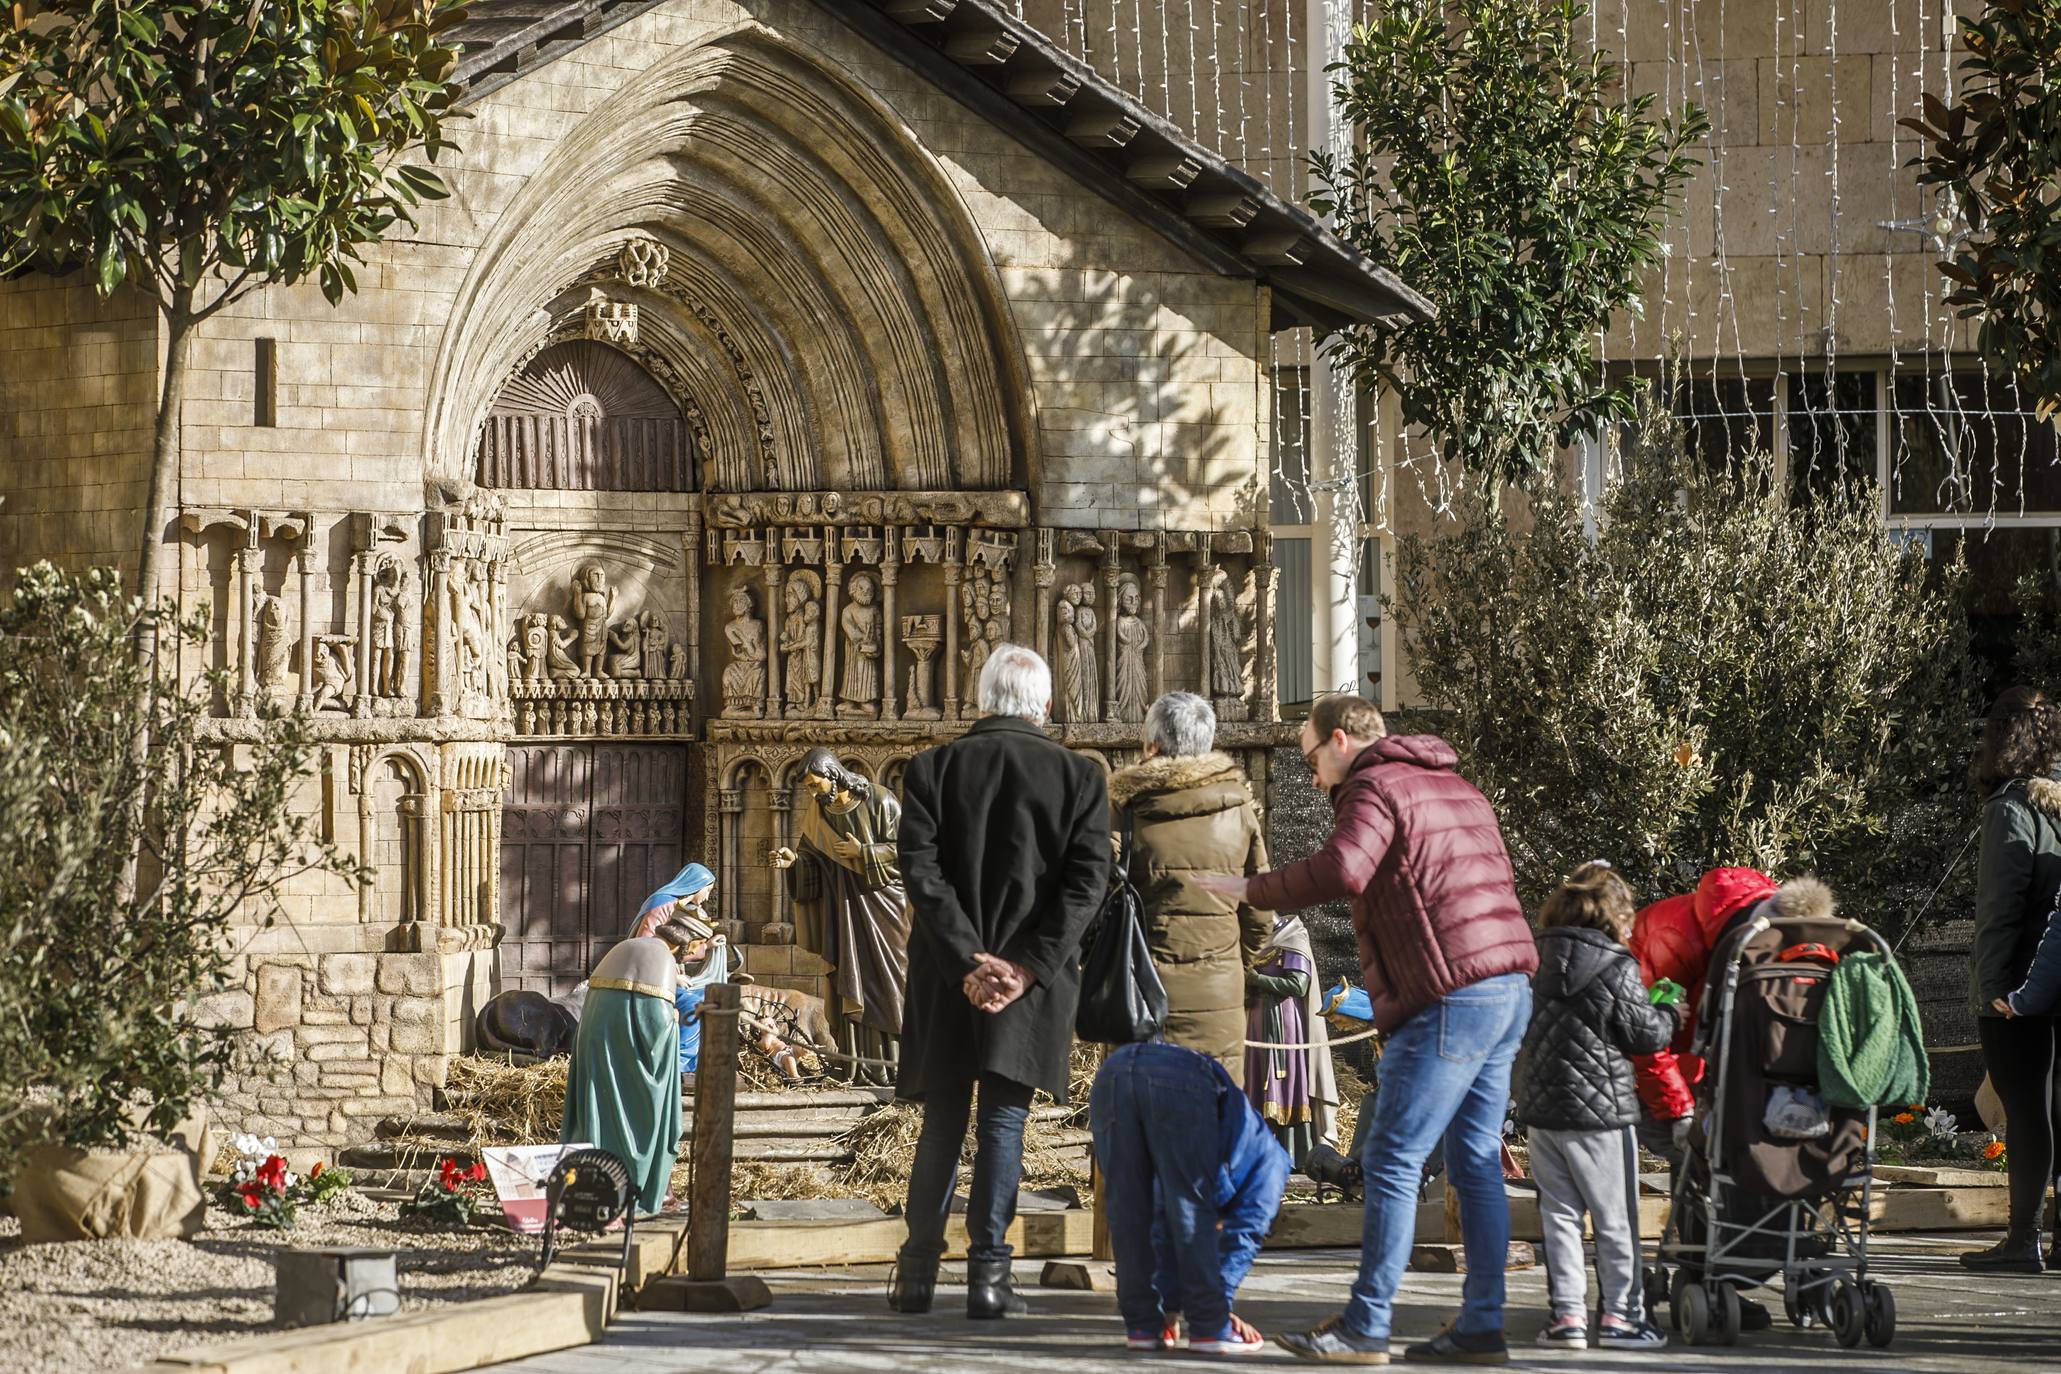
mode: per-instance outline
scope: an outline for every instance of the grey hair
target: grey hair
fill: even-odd
[[[1006,643],[995,647],[983,665],[977,688],[978,707],[985,714],[1020,718],[1041,726],[1047,719],[1052,693],[1052,681],[1049,666],[1035,651],[1021,645]]]
[[[1164,694],[1153,702],[1146,716],[1144,737],[1147,744],[1156,745],[1161,755],[1172,757],[1200,755],[1212,750],[1217,723],[1216,714],[1208,701],[1193,693],[1177,691]]]

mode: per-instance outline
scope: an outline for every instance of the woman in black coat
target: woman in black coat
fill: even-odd
[[[2016,687],[2002,695],[1990,711],[1972,773],[1974,787],[1985,798],[1977,879],[1970,990],[1985,1067],[2006,1114],[2007,1167],[2010,1180],[2009,1229],[1998,1246],[1962,1255],[1962,1264],[1980,1270],[2040,1273],[2039,1228],[2041,1206],[2054,1175],[2061,1130],[2061,1021],[2052,1016],[2006,1017],[1995,1004],[2023,982],[2061,890],[2061,785],[2052,776],[2061,741],[2061,714],[2036,688]],[[2047,1253],[2047,1267],[2061,1267],[2061,1238]]]

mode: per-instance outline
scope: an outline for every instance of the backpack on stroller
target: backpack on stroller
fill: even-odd
[[[1707,1059],[1685,1163],[1675,1173],[1672,1204],[1655,1264],[1645,1273],[1649,1310],[1669,1309],[1675,1329],[1693,1343],[1733,1344],[1741,1327],[1741,1290],[1780,1283],[1786,1315],[1799,1328],[1828,1324],[1843,1346],[1889,1346],[1896,1328],[1891,1290],[1866,1276],[1876,1112],[1827,1109],[1817,1091],[1819,1019],[1832,967],[1845,955],[1870,949],[1891,956],[1890,945],[1864,923],[1823,914],[1785,915],[1779,893],[1737,916],[1715,945],[1703,997],[1695,1050]]]

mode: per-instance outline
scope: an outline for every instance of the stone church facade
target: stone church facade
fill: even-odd
[[[1273,331],[1423,310],[1423,303],[1286,204],[987,0],[578,0],[553,7],[488,0],[470,7],[451,199],[426,207],[418,231],[369,250],[357,293],[332,310],[313,287],[269,289],[207,324],[185,407],[175,547],[179,601],[211,608],[216,633],[189,671],[229,670],[217,728],[227,748],[251,737],[266,700],[311,712],[324,743],[299,801],[374,874],[369,887],[314,881],[287,895],[287,921],[250,934],[211,1015],[247,1030],[285,1065],[232,1084],[242,1123],[314,1146],[360,1139],[378,1117],[425,1104],[487,995],[507,987],[563,991],[618,937],[644,894],[689,858],[718,871],[721,915],[760,980],[818,990],[824,966],[799,948],[767,852],[791,834],[794,764],[819,743],[892,790],[911,755],[966,728],[979,664],[1003,640],[1033,644],[1055,665],[1057,738],[1114,766],[1135,756],[1145,704],[1175,687],[1207,693],[1263,800],[1278,724],[1267,485]],[[144,301],[98,302],[78,277],[0,282],[0,562],[132,563],[158,367],[156,322]]]

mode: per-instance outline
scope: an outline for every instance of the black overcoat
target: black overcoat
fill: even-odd
[[[1105,896],[1111,859],[1105,777],[1095,762],[1052,741],[1040,727],[1016,717],[983,717],[960,739],[916,755],[905,772],[898,860],[912,911],[907,996],[897,1080],[898,1096],[919,1102],[932,1086],[969,1082],[988,1071],[1067,1099],[1069,1054],[1079,988],[1079,944]],[[1025,966],[1036,980],[1024,996],[994,1015],[975,1011],[961,989],[978,953],[991,953]]]

